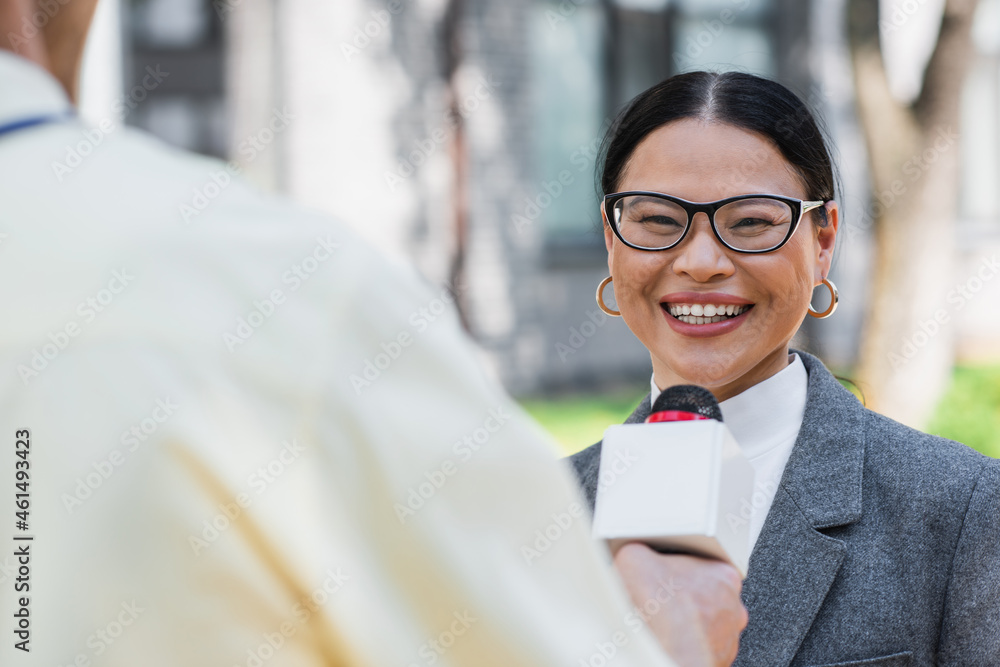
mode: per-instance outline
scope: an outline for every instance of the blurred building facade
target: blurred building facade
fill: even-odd
[[[704,68],[745,70],[778,79],[800,94],[824,119],[841,167],[845,228],[832,277],[841,289],[842,305],[834,319],[807,323],[799,342],[839,368],[853,364],[866,296],[871,237],[865,151],[856,122],[841,0],[807,3],[796,0],[157,0],[101,0],[103,61],[94,55],[88,84],[107,98],[109,63],[121,62],[119,94],[134,102],[123,121],[147,129],[175,145],[234,161],[256,183],[339,217],[391,254],[414,261],[428,280],[456,298],[467,326],[508,388],[516,393],[600,386],[649,378],[649,356],[621,321],[605,317],[594,303],[595,288],[608,272],[598,209],[595,164],[602,133],[619,107],[641,90],[676,72]],[[1000,248],[1000,0],[983,0],[960,147],[963,156],[962,257],[956,288],[976,277],[975,268]],[[1000,279],[991,282],[982,275],[968,307],[956,307],[961,356],[997,356],[1000,344]],[[143,86],[151,67],[170,73],[151,91]],[[117,31],[121,47],[107,48]]]

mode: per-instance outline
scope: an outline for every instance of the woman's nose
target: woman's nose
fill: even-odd
[[[717,238],[711,228],[707,214],[703,213],[696,213],[686,236],[679,246],[672,251],[676,253],[672,265],[674,273],[687,275],[697,282],[708,282],[714,278],[732,275],[735,269],[726,249]]]

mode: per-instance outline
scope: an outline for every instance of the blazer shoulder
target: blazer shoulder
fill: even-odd
[[[885,450],[889,455],[903,456],[912,463],[945,464],[966,463],[980,467],[986,462],[995,460],[978,452],[965,444],[939,436],[927,433],[905,425],[890,418],[866,408],[865,413],[867,439],[870,447]]]
[[[865,409],[866,433],[866,472],[885,482],[892,482],[930,496],[949,497],[960,504],[967,502],[974,488],[987,471],[1000,469],[1000,461],[984,455],[961,443],[914,429],[875,412]]]

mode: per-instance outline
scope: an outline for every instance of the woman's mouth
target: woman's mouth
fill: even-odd
[[[715,323],[734,318],[753,307],[753,304],[744,304],[740,305],[726,304],[680,303],[660,303],[661,307],[670,315],[680,321],[689,324],[699,325]]]

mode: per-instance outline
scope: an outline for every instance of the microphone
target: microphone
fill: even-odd
[[[721,410],[713,394],[705,388],[694,385],[679,385],[669,387],[660,394],[652,406],[651,412],[644,423],[655,423],[669,421],[683,421],[695,419],[713,419],[719,422],[723,422]]]
[[[640,541],[661,552],[687,553],[730,562],[745,578],[750,554],[749,523],[741,518],[741,502],[751,498],[754,485],[754,469],[724,424],[718,403],[709,390],[694,385],[668,387],[657,399],[645,424],[613,425],[606,430],[602,447],[593,525],[593,537],[607,540],[612,553],[627,542]]]

